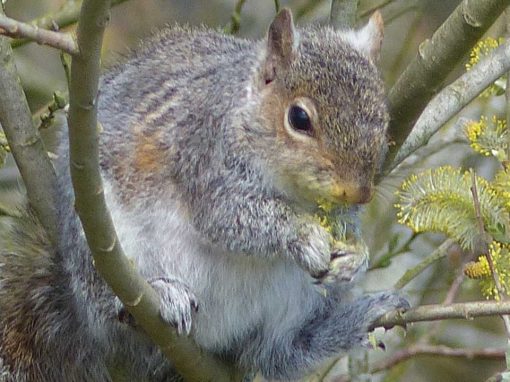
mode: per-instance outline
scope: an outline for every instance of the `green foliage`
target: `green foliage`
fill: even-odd
[[[459,243],[465,250],[474,251],[486,248],[476,260],[467,264],[464,269],[465,275],[473,279],[479,279],[481,292],[488,298],[500,299],[502,294],[508,295],[510,291],[510,241],[508,232],[510,227],[510,170],[508,157],[510,136],[506,121],[494,116],[490,118],[482,116],[479,121],[472,121],[466,124],[465,133],[472,149],[485,157],[495,157],[501,164],[492,181],[475,175],[472,170],[467,171],[449,166],[428,170],[418,175],[413,175],[403,182],[397,194],[398,200],[397,205],[399,222],[408,226],[416,233],[429,231],[442,232]],[[468,68],[476,64],[481,57],[499,45],[500,40],[486,39],[477,44],[472,53]],[[496,84],[481,95],[499,95],[503,93],[495,88],[500,85]],[[500,284],[498,291],[495,280]],[[473,191],[476,185],[476,197]]]
[[[489,120],[483,115],[479,121],[472,121],[467,124],[465,131],[467,137],[473,150],[485,156],[495,156],[498,160],[502,162],[508,159],[507,156],[508,142],[509,136],[506,124],[506,120],[498,119],[494,116]]]
[[[494,269],[499,279],[503,293],[508,295],[510,290],[510,246],[507,244],[502,244],[494,240],[490,245],[488,255],[480,255],[477,260],[466,264],[464,271],[465,275],[473,279],[479,279],[481,291],[486,297],[491,298],[500,299],[499,294],[494,284],[488,259],[489,255],[494,265]]]
[[[472,182],[471,173],[447,166],[436,169],[430,169],[419,175],[413,175],[403,183],[398,195],[399,203],[397,203],[399,223],[408,225],[415,232],[422,232],[429,231],[442,232],[459,242],[464,249],[473,250],[480,237],[479,229],[471,190]],[[505,233],[509,223],[508,212],[505,208],[505,201],[488,181],[483,178],[475,176],[479,196],[480,210],[484,224],[490,234],[498,237]]]
[[[498,171],[493,182],[493,186],[498,195],[503,199],[505,204],[505,208],[510,211],[510,169],[507,167],[505,167],[499,171]]]

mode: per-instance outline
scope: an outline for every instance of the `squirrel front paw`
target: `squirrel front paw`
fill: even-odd
[[[160,315],[162,319],[170,325],[175,327],[179,335],[185,334],[189,334],[191,330],[192,318],[193,313],[198,311],[198,303],[196,297],[186,285],[177,279],[162,277],[148,280],[160,298]],[[117,315],[119,320],[132,326],[136,326],[135,320],[127,311],[118,298],[116,298],[116,302],[118,313]]]
[[[351,282],[359,275],[365,272],[368,266],[369,254],[368,248],[362,240],[352,244],[339,241],[335,241],[331,255],[331,260],[328,271],[320,280],[320,282],[325,283]]]
[[[410,305],[408,301],[396,292],[390,291],[385,291],[363,297],[366,304],[366,311],[364,315],[367,328],[369,328],[381,317],[388,312],[400,309],[404,311],[409,309]]]
[[[298,239],[289,245],[289,250],[291,255],[298,265],[310,274],[313,278],[321,278],[328,272],[331,259],[330,248],[331,236],[323,227],[311,223],[305,224],[299,229]]]

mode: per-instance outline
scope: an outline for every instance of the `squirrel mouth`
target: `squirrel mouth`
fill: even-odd
[[[373,195],[372,187],[369,185],[362,185],[354,183],[343,183],[341,184],[336,184],[332,187],[331,192],[332,198],[336,201],[352,204],[363,204],[367,203],[372,199]]]

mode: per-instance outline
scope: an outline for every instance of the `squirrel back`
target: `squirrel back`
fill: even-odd
[[[254,42],[199,29],[172,28],[161,32],[135,52],[134,57],[105,74],[100,101],[105,107],[99,107],[99,118],[106,127],[102,136],[102,162],[105,173],[122,186],[114,190],[130,200],[163,196],[154,192],[161,181],[168,183],[170,177],[189,186],[184,194],[188,196],[200,195],[192,187],[201,187],[192,180],[203,181],[201,170],[211,173],[211,166],[228,161],[246,161],[258,165],[266,181],[276,184],[279,192],[315,203],[318,197],[342,202],[347,194],[350,203],[369,201],[374,172],[384,153],[385,129],[387,122],[384,88],[374,64],[381,36],[375,32],[379,18],[375,17],[363,31],[337,31],[328,27],[309,27],[296,32],[289,52],[272,51],[265,41]],[[292,101],[305,109],[312,119],[313,131],[298,134],[285,123],[288,104]]]

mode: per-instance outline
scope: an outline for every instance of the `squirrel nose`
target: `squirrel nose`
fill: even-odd
[[[345,202],[351,204],[363,204],[367,203],[371,200],[373,195],[372,188],[370,185],[349,184],[336,185],[334,188],[332,193],[334,198],[340,201]]]

